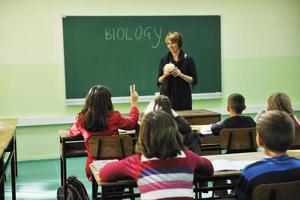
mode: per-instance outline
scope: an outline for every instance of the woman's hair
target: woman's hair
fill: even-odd
[[[295,129],[290,116],[286,113],[281,111],[275,110],[271,111],[268,111],[261,116],[258,120],[257,125],[256,123],[257,133],[258,135],[268,149],[275,152],[284,152],[289,149],[294,139],[295,135],[294,129]]]
[[[280,92],[277,92],[273,94],[268,98],[268,105],[267,110],[275,110],[284,111],[290,115],[291,116],[295,115],[294,114],[291,104],[291,100],[290,100],[289,96],[284,93]]]
[[[245,102],[245,98],[240,94],[236,93],[231,94],[228,98],[227,103],[228,101],[228,106],[234,111],[239,114],[241,114],[246,108]]]
[[[105,86],[100,85],[96,85],[91,88],[86,97],[85,105],[84,106],[82,110],[79,114],[84,114],[85,116],[83,123],[84,128],[89,131],[93,132],[106,130],[108,127],[107,120],[107,116],[108,112],[113,111],[113,107],[111,99],[111,93],[109,89]]]
[[[155,111],[149,113],[142,118],[141,124],[140,128],[138,141],[135,148],[137,153],[141,153],[147,158],[156,157],[160,159],[167,159],[175,157],[179,154],[181,150],[184,150],[183,139],[177,128],[177,124],[171,116],[163,111],[159,110]]]
[[[162,110],[166,112],[170,115],[173,116],[172,112],[172,108],[170,99],[167,96],[163,95],[159,95],[159,96],[155,98],[154,103],[153,111],[158,110]]]
[[[169,39],[171,42],[177,43],[179,48],[181,48],[183,45],[182,34],[179,32],[169,32],[166,36],[165,41],[166,43]]]

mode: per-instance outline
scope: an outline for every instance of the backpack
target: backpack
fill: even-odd
[[[67,195],[66,199],[64,196],[64,186],[59,187],[57,191],[57,200],[89,200],[89,199],[86,188],[84,186],[82,182],[75,176],[69,176],[66,181]]]

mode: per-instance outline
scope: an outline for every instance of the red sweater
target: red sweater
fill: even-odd
[[[214,172],[212,164],[208,159],[201,157],[189,150],[181,151],[181,154],[174,158],[165,160],[161,160],[157,158],[152,158],[148,159],[140,155],[136,155],[130,156],[122,160],[106,164],[100,171],[99,176],[102,181],[110,181],[117,180],[123,177],[132,177],[137,181],[138,187],[141,194],[141,199],[193,199],[193,179],[195,170],[198,169],[201,174],[208,176]]]
[[[83,137],[85,142],[85,146],[87,150],[88,155],[85,168],[88,179],[91,180],[92,176],[91,171],[89,165],[95,158],[91,156],[90,157],[89,150],[88,141],[91,136],[96,135],[108,136],[111,135],[117,135],[118,133],[118,128],[122,129],[131,130],[135,128],[139,118],[139,111],[137,107],[132,107],[130,111],[129,116],[128,118],[123,118],[119,111],[114,111],[109,113],[107,118],[108,124],[108,128],[106,131],[98,132],[90,132],[86,130],[83,126],[83,122],[85,118],[85,115],[79,115],[74,123],[71,127],[69,131],[69,135],[71,136],[75,136],[81,134]]]

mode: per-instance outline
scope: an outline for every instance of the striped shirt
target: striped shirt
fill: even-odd
[[[261,161],[251,164],[244,169],[240,180],[237,186],[235,193],[237,199],[242,200],[252,200],[252,193],[255,188],[256,187],[261,184],[272,183],[277,183],[281,182],[290,181],[300,180],[300,160],[296,159],[297,158],[289,157],[286,153],[285,155],[277,157],[266,158]]]
[[[141,194],[141,199],[193,199],[193,175],[195,170],[197,169],[204,175],[211,175],[213,172],[213,167],[210,161],[188,150],[186,150],[181,152],[181,154],[174,158],[165,160],[161,160],[157,158],[151,158],[149,159],[140,155],[136,155],[128,157],[120,161],[107,164],[100,172],[100,179],[104,181],[111,181],[126,176],[134,178],[137,182],[138,187]]]

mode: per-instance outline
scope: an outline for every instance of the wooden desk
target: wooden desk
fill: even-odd
[[[96,182],[97,186],[95,187],[94,185],[93,185],[93,187],[92,195],[93,199],[97,199],[97,189],[95,188],[98,186],[101,186],[102,190],[106,191],[106,188],[113,188],[117,186],[128,187],[137,187],[137,185],[136,181],[130,178],[126,179],[108,182],[104,182],[100,180],[99,175],[99,171],[92,165],[94,164],[90,164],[90,166],[93,176],[93,184]],[[114,195],[116,196],[111,196],[102,191],[101,194],[101,198],[102,200],[109,199],[120,199],[121,197]],[[139,193],[135,193],[132,191],[133,194],[121,194],[122,198],[128,198],[133,199],[136,197],[140,197],[140,195]]]
[[[202,187],[199,187],[199,183],[207,181],[227,180],[228,179],[233,180],[237,180],[239,179],[241,174],[241,170],[227,170],[223,171],[215,171],[212,177],[205,177],[195,174],[194,183],[195,187],[194,192],[195,190],[196,195],[200,196],[201,192],[210,191],[217,188],[222,189],[233,189],[236,187],[236,183],[229,184],[225,186]],[[245,161],[249,160],[254,161],[254,162],[259,161],[266,157],[263,152],[251,152],[247,153],[241,153],[227,154],[215,155],[203,156],[212,161],[217,160],[241,161]],[[290,150],[286,153],[291,156],[300,159],[300,150]]]
[[[224,180],[228,179],[235,180],[239,178],[241,174],[241,170],[228,170],[224,171],[215,171],[213,175],[209,177],[205,177],[200,175],[196,172],[194,176],[194,190],[196,198],[201,198],[201,192],[210,191],[212,187],[208,187],[198,186],[202,183],[208,181]],[[227,154],[215,155],[203,156],[212,161],[223,159],[231,161],[241,161],[250,160],[257,161],[261,160],[266,157],[263,152],[252,152],[248,153],[243,153]],[[118,185],[127,186],[136,186],[136,182],[131,179],[114,181],[110,182],[102,182],[99,178],[99,172],[91,163],[90,167],[94,178],[98,186],[105,187],[110,187]],[[300,150],[289,150],[287,155],[300,159]],[[231,189],[235,188],[235,184],[232,184],[223,188],[227,188],[225,189],[231,188]]]
[[[82,135],[74,136],[69,136],[69,131],[67,130],[59,130],[60,144],[60,160],[61,180],[61,186],[66,186],[67,174],[67,158],[78,157],[85,157],[88,155],[87,154],[84,142]],[[132,137],[136,136],[134,131],[124,131],[119,133],[120,134],[128,134],[132,136]],[[66,191],[68,190],[63,190]],[[65,195],[66,197],[66,192]]]
[[[86,157],[87,155],[86,149],[84,144],[84,140],[82,136],[83,135],[80,135],[72,137],[68,135],[69,130],[59,130],[60,142],[60,159],[61,179],[61,186],[66,186],[66,182],[67,176],[67,158],[76,157]],[[66,187],[64,191],[66,197]]]
[[[219,113],[203,109],[199,109],[195,110],[191,110],[175,111],[179,114],[185,118],[190,124],[191,125],[199,125],[210,124],[215,123],[221,120],[221,114]]]
[[[10,162],[11,170],[11,175],[12,199],[15,200],[16,198],[16,187],[15,183],[16,171],[16,159],[15,154],[16,150],[15,146],[16,142],[15,136],[16,128],[16,119],[0,119],[0,172],[0,200],[5,199],[4,181],[5,173],[6,170]],[[8,152],[9,154],[7,158],[5,158],[5,153]]]

